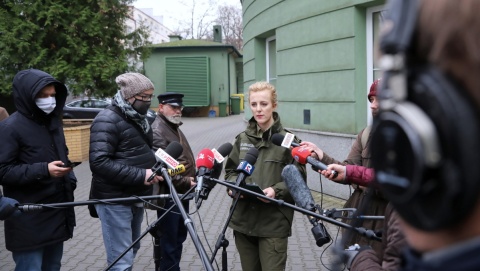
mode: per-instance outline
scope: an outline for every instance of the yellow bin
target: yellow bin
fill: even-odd
[[[240,97],[240,111],[243,112],[244,110],[244,94],[231,94],[231,96],[236,97]]]

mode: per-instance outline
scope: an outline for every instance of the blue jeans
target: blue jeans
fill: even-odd
[[[16,264],[15,271],[51,271],[60,270],[61,266],[61,261],[63,254],[63,241],[55,244],[50,245],[37,249],[25,251],[17,252],[12,252],[12,256]]]
[[[141,224],[143,220],[143,207],[120,205],[96,204],[95,207],[101,221],[103,238],[107,256],[107,262],[109,266],[114,261],[140,236],[141,230]],[[133,246],[133,251],[131,248],[109,271],[117,271],[132,270],[134,259],[137,252],[140,247],[140,241]]]
[[[160,262],[160,271],[166,271],[164,270],[175,271],[180,270],[179,264],[181,259],[183,244],[187,236],[187,229],[184,223],[184,219],[176,205],[172,210],[165,215],[158,223],[159,229],[161,233],[159,241],[161,257]],[[168,200],[163,208],[167,209],[174,205],[173,200]],[[184,200],[183,205],[187,213],[189,209],[189,202]],[[156,212],[159,218],[164,213],[163,209]]]

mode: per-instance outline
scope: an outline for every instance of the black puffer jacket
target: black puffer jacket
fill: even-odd
[[[118,107],[114,105],[102,111],[95,118],[91,126],[89,158],[90,166],[92,173],[92,186],[90,198],[97,199],[102,199],[128,197],[134,195],[139,196],[152,195],[152,187],[144,185],[146,170],[153,167],[156,161],[155,155],[151,149],[152,139],[152,129],[146,136],[142,131],[140,127],[134,122],[126,117]]]
[[[51,178],[48,171],[48,163],[58,160],[68,162],[67,152],[61,119],[60,119],[67,94],[67,88],[47,73],[37,70],[31,69],[19,72],[13,82],[13,93],[15,105],[18,111],[0,123],[0,182],[3,186],[5,196],[13,198],[22,203],[40,203],[45,204],[52,203],[69,202],[74,200],[73,193],[77,181],[72,171],[61,178]],[[15,251],[29,250],[64,241],[72,237],[75,224],[75,216],[73,207],[64,209],[49,209],[9,218],[5,222],[5,230],[6,246],[8,250]],[[56,108],[51,114],[47,115],[36,106],[34,98],[41,89],[49,84],[54,84],[56,92]]]

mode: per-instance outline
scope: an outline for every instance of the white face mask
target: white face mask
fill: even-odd
[[[39,98],[35,99],[35,102],[38,107],[47,114],[49,114],[55,109],[56,105],[56,101],[55,97],[48,97],[46,98]]]

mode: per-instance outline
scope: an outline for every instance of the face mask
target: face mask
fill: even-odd
[[[135,99],[134,104],[133,102],[132,106],[138,113],[142,115],[146,115],[146,112],[147,114],[149,107],[150,109],[151,102],[143,101]]]
[[[55,97],[49,97],[45,98],[39,98],[35,99],[35,102],[38,108],[39,108],[47,114],[49,114],[55,109],[56,105],[56,101]]]

